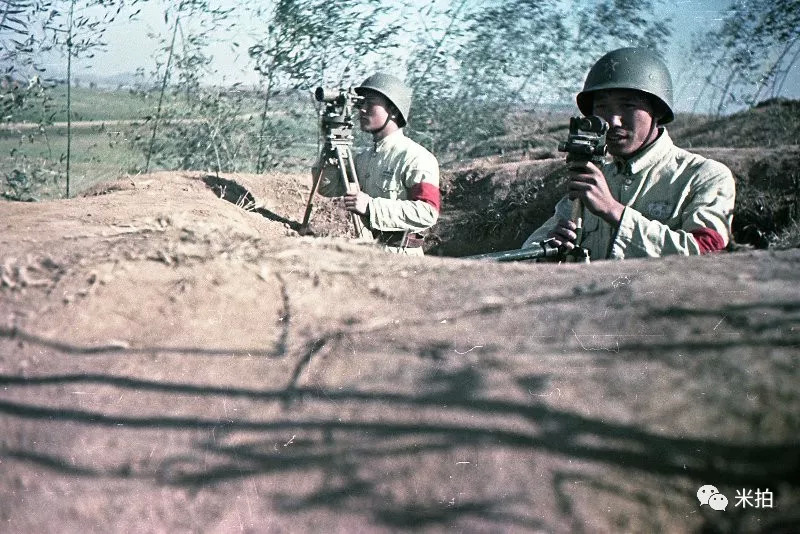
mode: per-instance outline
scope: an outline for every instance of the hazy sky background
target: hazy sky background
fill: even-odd
[[[673,76],[676,109],[684,111],[691,109],[696,95],[703,83],[701,73],[705,66],[692,63],[689,53],[693,36],[718,26],[730,0],[677,0],[663,3],[659,8],[658,14],[671,19],[672,36],[665,56]],[[155,67],[154,55],[159,43],[148,36],[148,32],[167,36],[170,30],[164,20],[163,5],[159,2],[148,2],[142,6],[142,11],[136,21],[128,22],[125,16],[107,29],[107,52],[98,54],[92,60],[80,60],[75,66],[76,79],[87,75],[104,76],[134,72],[139,67],[149,74]],[[248,65],[247,47],[254,42],[259,22],[254,20],[241,20],[236,23],[236,30],[210,49],[215,58],[214,67],[219,73],[208,82],[213,83],[226,83],[241,82],[247,84],[256,84],[257,76]],[[787,86],[792,98],[800,98],[800,74],[796,70]],[[59,67],[55,65],[49,69],[53,73],[58,73]],[[237,49],[231,46],[232,41],[241,45]]]

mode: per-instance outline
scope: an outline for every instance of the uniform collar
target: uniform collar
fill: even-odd
[[[629,175],[634,175],[653,165],[667,155],[669,151],[674,145],[665,127],[660,127],[659,135],[655,141],[630,159],[618,158],[613,158],[619,173]]]

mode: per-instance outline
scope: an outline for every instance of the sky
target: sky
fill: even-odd
[[[169,34],[169,29],[164,20],[162,3],[152,1],[142,5],[142,11],[135,22],[130,23],[123,17],[107,29],[107,51],[98,53],[90,62],[79,62],[75,68],[76,78],[80,79],[89,75],[102,76],[131,73],[142,67],[148,74],[155,66],[154,55],[158,47],[158,42],[147,35],[153,33],[165,36]],[[666,59],[672,73],[675,90],[675,108],[681,111],[691,110],[703,81],[689,66],[696,67],[687,56],[693,36],[718,26],[730,0],[673,0],[660,3],[658,13],[671,19],[672,36],[666,54]],[[247,47],[258,30],[256,20],[241,20],[236,23],[236,35],[231,35],[210,49],[215,58],[214,66],[219,74],[210,83],[233,83],[256,84],[257,76],[247,64]],[[794,83],[787,84],[791,89],[790,97],[800,98],[800,71],[792,77]],[[50,72],[57,72],[59,67],[52,67]],[[232,46],[233,41],[241,45],[237,48]]]

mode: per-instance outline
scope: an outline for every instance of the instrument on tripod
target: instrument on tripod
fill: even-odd
[[[609,128],[608,123],[599,116],[592,115],[587,117],[572,117],[570,120],[568,140],[559,144],[558,151],[567,153],[566,159],[567,163],[576,162],[593,162],[600,165],[607,152],[607,147],[605,143],[605,135]],[[581,246],[583,226],[583,206],[581,200],[577,199],[572,202],[571,219],[576,226],[576,235],[575,248],[563,254],[565,261],[589,263],[590,259],[588,250]]]
[[[325,104],[321,114],[321,126],[324,137],[324,143],[315,173],[303,220],[300,229],[300,233],[308,233],[308,225],[313,207],[313,203],[324,169],[328,167],[335,167],[346,193],[358,193],[360,189],[352,152],[354,123],[352,117],[353,109],[363,100],[362,96],[356,94],[352,88],[336,90],[318,87],[314,95],[317,101]],[[369,231],[364,225],[360,215],[351,212],[354,233],[356,238],[369,237]]]
[[[536,260],[550,258],[562,262],[575,262],[590,263],[589,251],[581,245],[583,225],[583,206],[581,201],[577,199],[572,202],[570,219],[575,223],[577,236],[575,246],[572,250],[566,251],[554,244],[552,238],[538,243],[534,243],[524,248],[519,249],[467,256],[466,259],[490,260],[504,262],[513,261]],[[558,150],[567,153],[566,159],[568,163],[581,161],[586,162],[591,161],[597,164],[601,164],[607,152],[605,137],[609,127],[606,121],[600,117],[592,115],[587,117],[571,117],[567,141],[559,143]]]

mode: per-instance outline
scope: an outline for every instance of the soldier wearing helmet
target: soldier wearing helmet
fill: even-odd
[[[411,90],[396,77],[383,73],[375,73],[354,90],[364,98],[359,108],[361,130],[372,135],[374,146],[355,155],[354,161],[361,191],[348,194],[332,169],[323,169],[319,190],[324,196],[343,196],[346,209],[360,215],[373,235],[388,251],[422,256],[423,232],[436,222],[440,208],[439,169],[437,160],[429,151],[404,135],[402,128],[406,125],[411,103]]]
[[[642,48],[622,48],[608,53],[599,59],[589,71],[583,89],[577,96],[577,105],[583,114],[600,116],[610,124],[606,139],[611,160],[601,165],[580,162],[568,163],[568,194],[557,204],[554,215],[528,238],[523,247],[552,237],[556,244],[568,250],[580,245],[587,249],[593,259],[618,259],[640,257],[658,257],[671,254],[694,255],[723,250],[730,241],[735,185],[731,172],[725,165],[674,146],[665,126],[674,119],[671,76],[663,60],[653,51]],[[581,243],[577,243],[576,225],[570,219],[571,200],[580,199],[584,207]]]

